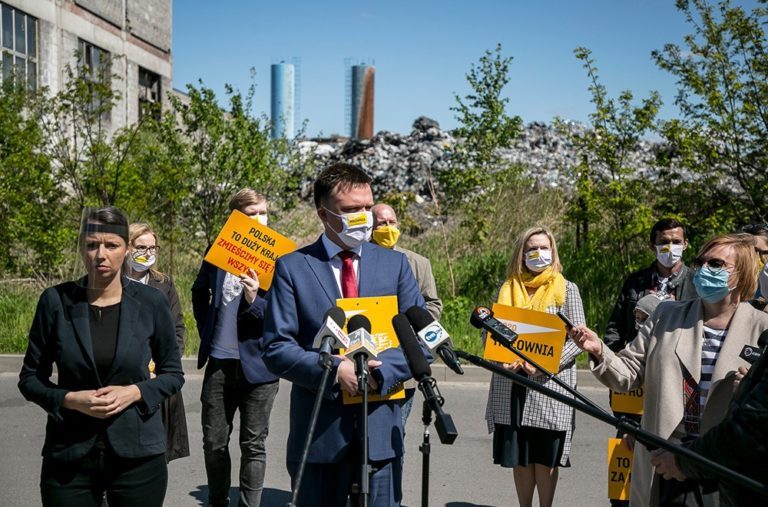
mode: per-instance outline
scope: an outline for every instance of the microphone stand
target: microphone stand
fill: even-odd
[[[539,364],[532,360],[524,353],[514,346],[514,342],[508,343],[501,341],[496,342],[500,344],[517,355],[525,361],[534,367],[539,371],[545,374],[547,380],[551,380],[571,394],[576,398],[588,405],[607,414],[607,412],[587,397],[557,377],[555,373],[552,373],[540,366]],[[458,351],[455,351],[460,358]],[[491,333],[491,339],[493,339],[493,335]]]
[[[362,395],[360,430],[361,438],[361,472],[359,498],[359,507],[367,507],[370,493],[370,477],[371,467],[368,463],[368,383],[367,358],[365,354],[359,353],[354,356],[358,385],[358,390]]]
[[[422,444],[419,446],[419,450],[422,454],[422,488],[421,503],[422,507],[428,507],[429,487],[430,456],[431,450],[429,427],[432,421],[432,411],[428,403],[425,399],[423,402],[423,410],[422,421],[424,425]]]
[[[455,350],[457,355],[475,365],[508,378],[514,382],[533,390],[541,393],[610,425],[632,436],[649,450],[660,448],[691,460],[706,467],[723,479],[750,489],[762,495],[768,496],[768,486],[743,475],[705,457],[685,447],[670,442],[654,434],[642,429],[637,422],[623,417],[617,418],[603,410],[594,408],[593,404],[589,404],[576,400],[545,387],[526,377],[513,373],[494,363],[461,350]]]
[[[331,336],[325,336],[322,341],[318,363],[323,370],[320,383],[315,397],[309,425],[305,442],[303,447],[292,494],[291,499],[286,507],[296,507],[299,492],[303,474],[305,468],[309,450],[312,440],[317,422],[322,401],[329,376],[333,366],[333,360],[331,354]]]

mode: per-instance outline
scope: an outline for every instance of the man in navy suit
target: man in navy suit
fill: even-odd
[[[203,261],[202,265],[192,288],[192,305],[201,341],[198,356],[198,368],[206,367],[201,394],[204,455],[209,491],[208,506],[229,506],[231,463],[228,449],[235,411],[240,411],[239,441],[241,452],[239,506],[259,507],[266,467],[266,440],[273,403],[278,390],[278,378],[267,370],[261,357],[260,348],[266,304],[264,291],[259,289],[258,277],[254,271],[236,276]],[[230,210],[238,210],[263,224],[267,225],[267,199],[250,188],[239,190],[231,199],[229,205]]]
[[[360,168],[347,164],[335,164],[323,170],[314,184],[314,201],[325,231],[318,241],[279,259],[269,296],[264,331],[264,360],[270,371],[292,382],[289,435],[287,449],[287,468],[294,482],[315,396],[322,373],[317,350],[312,348],[314,336],[320,328],[326,311],[341,297],[371,297],[396,295],[401,313],[415,304],[424,307],[424,301],[404,254],[369,244],[373,221],[370,210],[374,203],[369,178]],[[360,482],[360,405],[343,405],[341,392],[358,393],[354,363],[336,355],[320,411],[301,486],[298,505],[345,506],[353,483]],[[370,480],[370,505],[393,506],[400,504],[403,442],[400,405],[391,401],[370,403],[368,415],[368,460],[373,470]],[[412,376],[400,348],[393,348],[380,353],[377,361],[369,361],[369,388],[376,393],[389,393]]]

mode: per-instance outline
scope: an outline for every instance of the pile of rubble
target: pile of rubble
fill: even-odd
[[[359,140],[339,138],[301,141],[299,145],[302,153],[313,153],[320,167],[335,162],[347,162],[361,166],[374,180],[373,187],[378,195],[394,192],[407,192],[429,199],[429,183],[430,175],[436,183],[439,172],[448,169],[452,149],[458,141],[448,132],[441,130],[437,121],[420,116],[413,124],[413,130],[408,136],[381,130],[371,139]],[[573,184],[572,168],[578,164],[580,157],[568,136],[552,126],[537,122],[526,125],[511,148],[499,150],[498,156],[505,161],[525,167],[524,175],[530,177],[536,185],[552,187],[571,188]],[[639,177],[652,177],[653,167],[647,162],[653,159],[659,144],[644,140],[639,142],[626,165],[637,169]],[[579,123],[569,122],[562,126],[574,133],[583,133],[587,127]]]

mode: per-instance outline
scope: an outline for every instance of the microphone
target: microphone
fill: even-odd
[[[488,331],[491,335],[492,339],[507,348],[512,349],[514,343],[518,337],[517,333],[493,317],[493,311],[486,307],[479,306],[471,313],[470,322],[474,327]]]
[[[435,425],[441,443],[451,445],[459,435],[450,415],[444,412],[442,408],[444,400],[439,391],[436,380],[431,377],[431,369],[427,361],[414,331],[406,316],[402,314],[396,314],[392,320],[393,326],[410,369],[424,396],[425,402],[435,414]]]
[[[441,357],[444,363],[456,373],[460,375],[465,374],[458,359],[453,350],[449,334],[426,310],[418,306],[413,306],[406,311],[406,316],[411,325],[414,330],[418,330],[417,335],[427,346],[434,357],[436,352]]]
[[[349,332],[348,337],[349,341],[344,355],[352,359],[359,355],[363,355],[365,360],[372,359],[376,359],[378,354],[377,344],[370,333],[371,329],[371,324],[368,318],[362,315],[355,315],[349,321],[347,328]]]
[[[344,311],[337,306],[329,309],[326,313],[323,320],[323,325],[318,331],[313,341],[313,348],[319,348],[319,357],[318,364],[323,367],[330,367],[330,357],[332,348],[346,348],[349,344],[349,340],[340,327],[344,325],[346,318]]]

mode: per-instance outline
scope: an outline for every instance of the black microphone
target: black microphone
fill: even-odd
[[[513,343],[518,339],[518,334],[498,320],[494,318],[492,310],[486,307],[479,306],[471,313],[470,322],[474,327],[488,331],[491,335],[492,339],[508,349],[513,350]]]
[[[346,320],[345,311],[337,306],[329,309],[326,313],[323,319],[323,324],[316,334],[313,343],[313,347],[319,349],[320,356],[318,362],[320,366],[330,365],[330,356],[332,348],[346,348],[349,344],[349,340],[342,329]]]
[[[446,330],[442,327],[438,321],[433,318],[429,312],[418,306],[413,306],[406,311],[407,318],[414,330],[417,330],[418,337],[426,344],[433,356],[437,353],[442,359],[444,363],[456,373],[460,375],[465,374],[458,359],[453,350],[451,340]]]
[[[431,369],[427,361],[414,331],[405,315],[399,314],[392,318],[393,326],[410,369],[421,390],[428,405],[435,414],[435,427],[438,433],[441,443],[451,445],[459,435],[450,415],[443,411],[444,398],[440,394],[436,381],[431,376]]]

